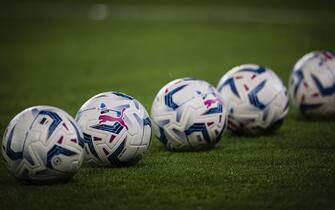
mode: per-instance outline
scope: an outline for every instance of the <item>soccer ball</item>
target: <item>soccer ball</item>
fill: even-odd
[[[225,111],[223,101],[215,88],[207,82],[184,77],[183,79],[177,79],[167,84],[159,91],[154,100],[151,111],[151,115],[153,122],[153,128],[157,137],[165,146],[168,150],[173,151],[199,150],[211,147],[219,142],[220,138],[226,127],[226,122]]]
[[[335,54],[328,51],[316,51],[307,54],[300,59],[298,61],[295,65],[289,81],[289,90],[291,98],[295,106],[299,107],[301,113],[310,117],[335,117]]]
[[[221,95],[227,104],[228,120],[228,129],[237,134],[254,135],[269,133],[273,132],[281,126],[288,111],[288,98],[286,89],[282,82],[272,70],[253,64],[247,64],[245,65],[238,66],[232,69],[222,77],[218,85],[218,89]]]
[[[83,150],[83,145],[82,137],[75,122],[72,117],[62,110],[54,107],[46,106],[36,106],[27,109],[15,116],[9,124],[3,137],[2,148],[2,154],[7,163],[9,171],[18,179],[34,183],[47,183],[66,180],[73,176],[78,170],[82,163],[84,155]]]
[[[147,112],[140,102],[128,95],[118,92],[106,92],[97,95],[88,100],[80,109],[77,114],[76,120],[84,135],[85,147],[85,160],[93,165],[104,166],[122,166],[131,165],[139,161],[142,157],[144,153],[148,150],[151,138],[151,122]]]

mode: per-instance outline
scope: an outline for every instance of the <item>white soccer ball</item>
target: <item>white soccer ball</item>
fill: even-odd
[[[335,54],[328,51],[316,51],[307,54],[300,59],[298,61],[295,65],[289,81],[289,90],[291,98],[295,106],[299,108],[301,113],[310,117],[335,117]]]
[[[187,78],[177,79],[167,84],[159,91],[154,100],[151,111],[151,115],[153,122],[153,127],[156,135],[169,151],[174,151],[197,150],[211,147],[220,141],[221,136],[226,127],[226,121],[224,104],[217,90],[211,85],[204,81]]]
[[[97,95],[88,100],[80,109],[77,114],[76,119],[81,130],[83,132],[85,144],[85,160],[93,165],[108,166],[122,166],[134,164],[140,160],[149,147],[151,138],[151,122],[147,112],[140,102],[128,95],[118,92],[106,92]]]
[[[221,95],[227,104],[228,120],[228,127],[232,132],[240,134],[253,135],[268,133],[274,131],[280,127],[288,111],[288,98],[286,89],[282,82],[272,70],[253,64],[247,64],[245,65],[238,66],[232,69],[222,77],[217,87]]]
[[[18,179],[36,183],[46,183],[69,179],[77,172],[82,163],[84,155],[82,137],[75,122],[72,117],[62,110],[54,107],[46,106],[36,106],[27,109],[15,116],[9,124],[3,137],[2,148],[2,154],[7,163],[9,171]]]

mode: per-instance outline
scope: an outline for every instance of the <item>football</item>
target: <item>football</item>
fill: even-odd
[[[288,98],[286,89],[282,82],[273,71],[264,67],[252,64],[247,64],[245,65],[237,66],[226,73],[221,79],[217,87],[221,95],[227,104],[228,124],[228,129],[237,134],[256,135],[270,133],[278,129],[282,125],[284,118],[288,112]]]
[[[167,84],[159,91],[154,100],[151,111],[151,115],[153,123],[153,129],[157,137],[165,146],[169,151],[185,151],[206,149],[212,147],[220,141],[222,133],[225,131],[226,123],[225,110],[223,101],[217,90],[207,82],[190,78],[184,78],[180,79],[177,79]]]
[[[147,112],[141,103],[132,97],[120,92],[106,92],[97,95],[88,100],[80,109],[77,114],[76,119],[80,128],[83,133],[85,144],[85,160],[93,165],[100,166],[113,166],[117,167],[130,165],[134,164],[140,160],[149,147],[151,138],[151,122]]]
[[[3,156],[6,161],[9,171],[18,179],[34,183],[48,183],[66,180],[72,177],[78,170],[82,164],[84,155],[83,150],[83,145],[82,137],[75,122],[72,117],[65,112],[57,108],[48,106],[36,106],[24,110],[13,118],[6,129],[3,139],[2,146],[2,152]]]
[[[294,105],[299,108],[300,112],[304,115],[310,117],[335,117],[335,53],[328,51],[314,51],[303,56],[295,65],[289,81],[289,93]]]

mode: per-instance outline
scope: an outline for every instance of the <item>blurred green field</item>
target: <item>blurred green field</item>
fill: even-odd
[[[194,21],[106,20],[98,21],[87,18],[16,18],[12,16],[0,18],[0,99],[0,133],[2,134],[10,119],[21,110],[34,105],[53,105],[61,108],[73,115],[86,100],[97,93],[111,90],[124,92],[137,98],[149,111],[155,95],[161,87],[171,80],[182,77],[193,77],[205,80],[216,86],[221,76],[232,67],[244,63],[257,63],[271,68],[286,82],[296,60],[307,52],[318,49],[335,49],[335,22],[317,21],[309,23],[286,22],[282,23],[237,21]],[[255,138],[238,137],[226,132],[217,148],[207,152],[173,153],[165,151],[156,138],[152,139],[150,150],[138,165],[128,168],[92,168],[85,165],[70,183],[47,186],[36,186],[19,183],[8,173],[3,160],[0,161],[0,210],[32,209],[208,209],[335,209],[335,121],[308,121],[300,117],[295,108],[291,106],[287,119],[283,126],[275,135]]]

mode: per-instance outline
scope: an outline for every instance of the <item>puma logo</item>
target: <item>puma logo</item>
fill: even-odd
[[[210,107],[215,103],[220,101],[217,99],[208,99],[204,101],[204,103],[208,109]]]
[[[123,119],[125,108],[122,108],[121,113],[121,114],[119,117],[115,117],[107,115],[100,115],[99,118],[99,123],[112,122],[118,122],[128,130],[128,127]]]

